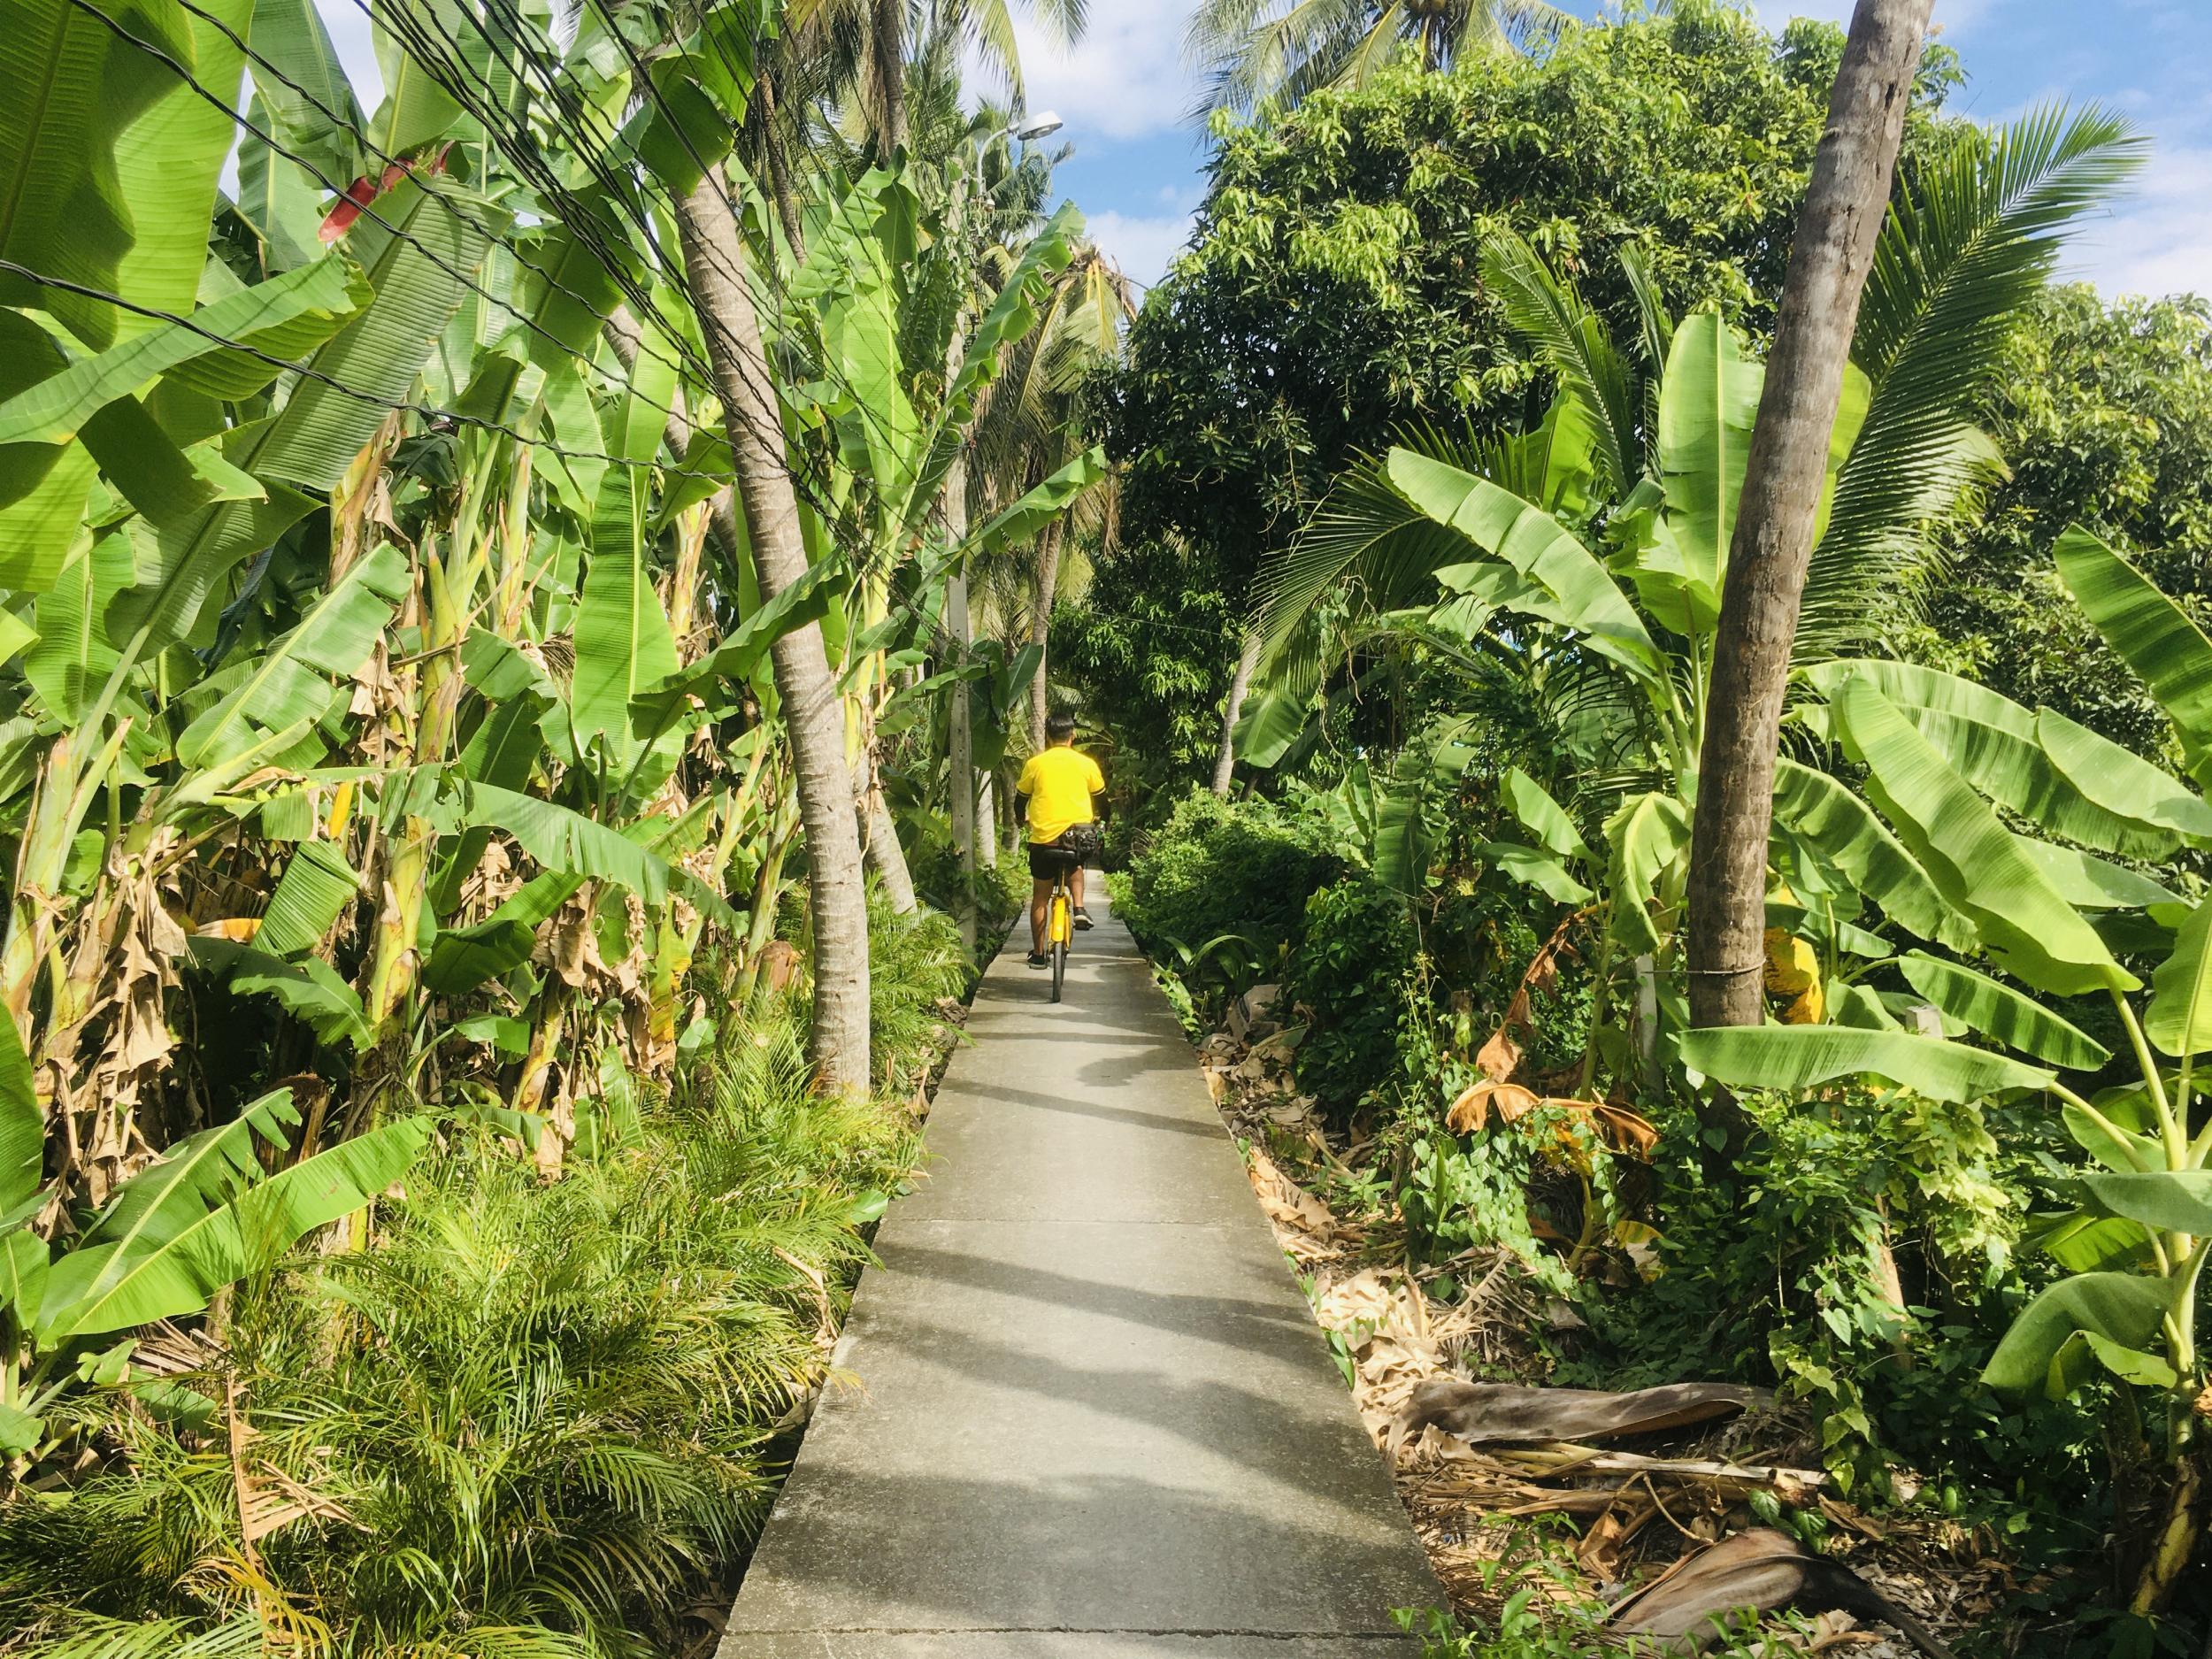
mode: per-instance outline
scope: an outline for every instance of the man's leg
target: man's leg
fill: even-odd
[[[1071,889],[1072,906],[1079,910],[1084,909],[1086,867],[1077,863],[1071,875]]]
[[[1033,940],[1032,955],[1044,954],[1048,904],[1053,885],[1048,879],[1033,877],[1033,895],[1030,910]]]

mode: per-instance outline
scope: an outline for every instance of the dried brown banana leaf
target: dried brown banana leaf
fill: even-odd
[[[1724,1635],[1731,1616],[1788,1608],[1812,1614],[1840,1610],[1861,1621],[1877,1620],[1892,1625],[1932,1659],[1953,1659],[1947,1648],[1918,1620],[1842,1564],[1809,1553],[1787,1533],[1763,1529],[1734,1535],[1688,1558],[1655,1583],[1624,1599],[1607,1617],[1619,1633],[1658,1638],[1657,1654],[1696,1655]]]
[[[1690,1425],[1770,1403],[1770,1391],[1719,1383],[1681,1383],[1626,1393],[1470,1382],[1440,1377],[1418,1384],[1392,1426],[1393,1449],[1431,1425],[1471,1444],[1599,1440]]]

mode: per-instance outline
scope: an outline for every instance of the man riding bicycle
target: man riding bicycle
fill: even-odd
[[[1047,721],[1048,747],[1029,757],[1016,785],[1018,813],[1026,810],[1028,853],[1033,888],[1030,912],[1033,941],[1026,965],[1041,970],[1051,964],[1046,948],[1048,908],[1056,878],[1065,871],[1069,879],[1075,927],[1085,930],[1094,926],[1084,906],[1085,872],[1080,856],[1064,844],[1070,830],[1096,822],[1095,800],[1106,789],[1103,775],[1096,762],[1073,747],[1075,720],[1057,714]]]

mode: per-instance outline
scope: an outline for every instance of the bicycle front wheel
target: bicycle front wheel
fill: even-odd
[[[1051,979],[1051,1002],[1056,1004],[1061,1002],[1068,954],[1068,945],[1064,941],[1056,940],[1051,945],[1052,957]]]

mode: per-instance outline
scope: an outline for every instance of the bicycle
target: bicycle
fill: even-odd
[[[1046,938],[1051,973],[1050,1001],[1055,1004],[1061,1002],[1067,961],[1074,932],[1071,876],[1086,857],[1096,850],[1099,838],[1094,826],[1078,824],[1060,836],[1057,845],[1065,856],[1056,861],[1056,872],[1048,907]]]

